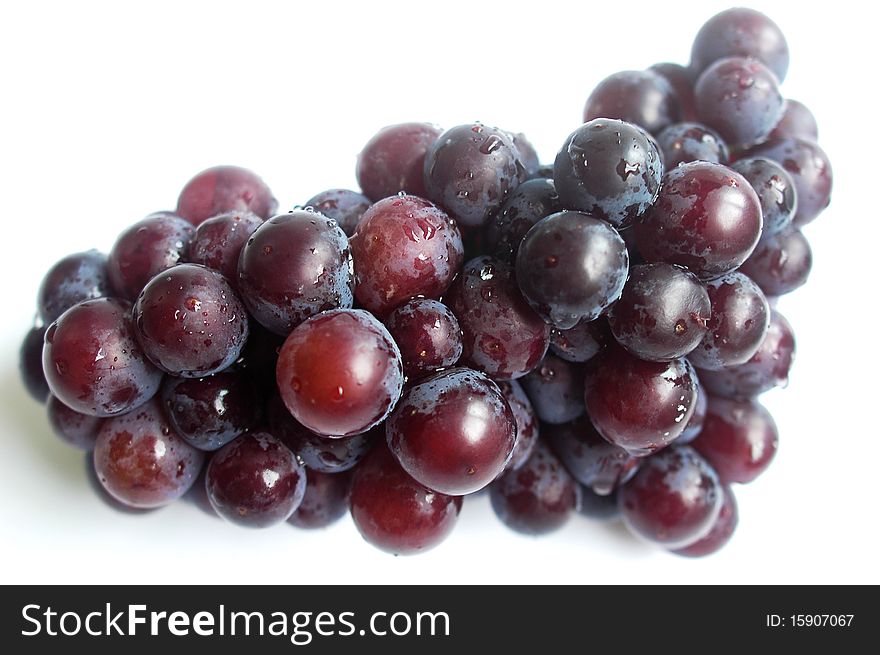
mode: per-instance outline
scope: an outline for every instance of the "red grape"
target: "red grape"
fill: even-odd
[[[181,192],[177,203],[177,214],[197,226],[202,222],[221,213],[249,211],[264,219],[272,215],[277,207],[277,202],[270,190],[262,180],[251,171],[233,166],[218,166],[203,171],[190,180]]]

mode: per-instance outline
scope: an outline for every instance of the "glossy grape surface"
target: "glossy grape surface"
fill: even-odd
[[[521,384],[529,397],[538,416],[543,423],[560,424],[573,420],[585,412],[583,397],[584,383],[584,368],[575,363],[569,362],[549,353],[534,370],[521,379]]]
[[[681,109],[677,95],[665,77],[652,70],[643,71],[624,71],[613,74],[601,81],[589,96],[584,109],[583,119],[585,123],[599,118],[616,119],[637,125],[649,133],[656,134],[668,126],[680,120]]]
[[[176,213],[196,226],[208,219],[221,213],[249,211],[264,219],[272,215],[277,207],[277,202],[267,185],[253,172],[239,167],[231,166],[218,166],[203,171],[191,179],[181,191],[178,201]]]
[[[45,402],[49,394],[49,387],[43,368],[43,349],[46,327],[33,327],[25,336],[19,350],[19,370],[23,385],[33,399],[41,403]]]
[[[495,215],[490,219],[486,227],[486,248],[501,260],[512,263],[522,239],[532,226],[545,217],[562,209],[553,179],[538,178],[529,180],[521,184],[511,194]]]
[[[342,518],[348,512],[352,477],[351,472],[337,473],[326,473],[306,468],[306,489],[301,503],[288,520],[293,525],[300,528],[314,529],[327,527]]]
[[[224,213],[209,219],[199,224],[190,244],[187,256],[187,262],[203,265],[219,272],[234,286],[237,282],[238,274],[238,263],[242,249],[255,230],[263,223],[263,219],[255,214],[246,211]]]
[[[424,182],[424,161],[428,149],[440,135],[441,131],[438,127],[425,123],[404,123],[384,127],[365,146],[358,157],[356,174],[360,187],[366,196],[375,201],[395,195],[401,191],[418,196],[424,197],[426,193]]]
[[[422,298],[415,298],[404,303],[391,312],[384,323],[400,349],[403,361],[404,373],[412,379],[442,368],[447,368],[456,364],[460,358],[463,351],[461,327],[453,313],[446,305],[434,300]]]
[[[601,318],[591,321],[581,321],[573,327],[568,329],[552,328],[551,333],[551,350],[558,356],[568,361],[583,363],[591,359],[604,349],[607,344],[613,339],[606,321]]]
[[[696,161],[706,161],[717,163],[726,164],[729,158],[729,153],[726,145],[719,135],[712,130],[698,123],[687,122],[672,124],[657,135],[657,143],[662,153],[665,170],[671,170],[680,164]]]
[[[47,417],[54,434],[66,443],[76,448],[86,451],[90,451],[94,449],[98,433],[105,420],[97,417],[79,413],[69,408],[54,396],[50,395],[47,404]]]
[[[50,268],[43,279],[38,294],[38,307],[40,319],[47,325],[53,322],[65,311],[74,305],[85,300],[101,298],[111,295],[107,266],[107,257],[95,250],[70,255],[62,259]]]
[[[371,200],[365,196],[354,191],[346,189],[331,189],[317,194],[305,203],[305,207],[310,207],[328,218],[335,220],[348,237],[353,236],[360,220],[365,211],[372,205]]]
[[[735,497],[730,486],[726,484],[723,488],[724,497],[722,507],[716,520],[708,534],[690,545],[680,549],[671,551],[676,554],[687,557],[703,557],[715,553],[726,545],[732,537],[738,523],[738,510]]]
[[[516,440],[514,448],[506,466],[505,470],[514,470],[520,468],[532,453],[540,435],[540,429],[539,422],[531,402],[520,384],[516,381],[498,382],[499,389],[510,407],[516,423]]]
[[[731,168],[742,175],[750,184],[757,194],[761,206],[763,222],[762,227],[762,241],[781,232],[790,226],[797,210],[797,197],[794,181],[781,165],[769,159],[759,157],[742,159],[732,164]]]
[[[812,251],[809,243],[801,231],[795,228],[790,228],[784,232],[763,239],[739,270],[750,277],[762,290],[768,296],[778,297],[794,291],[806,283],[812,267]]]
[[[690,68],[676,63],[662,62],[651,66],[649,70],[663,77],[671,86],[677,98],[681,113],[680,120],[685,121],[691,121],[696,120],[696,112],[693,91],[696,76]]]
[[[818,141],[818,129],[817,122],[813,114],[803,103],[791,99],[787,99],[782,117],[769,136],[769,140],[779,139],[788,137],[799,138],[814,142]]]

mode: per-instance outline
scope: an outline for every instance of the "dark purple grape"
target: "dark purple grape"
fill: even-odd
[[[702,284],[688,270],[669,264],[660,263],[633,266],[621,297],[608,311],[608,323],[614,336],[629,352],[642,359],[653,361],[666,361],[685,356],[699,345],[706,333],[711,309],[708,295]]]
[[[532,226],[545,217],[562,209],[553,179],[538,178],[529,180],[518,186],[487,224],[485,233],[487,250],[494,253],[496,257],[510,263],[514,262],[516,253],[523,238]]]
[[[555,327],[563,329],[573,328],[579,321],[591,321],[598,317],[622,292],[628,270],[628,257],[626,245],[616,230],[607,223],[581,212],[563,211],[543,219],[531,229],[521,243],[516,262],[516,277],[523,295],[536,312]]]
[[[789,63],[789,51],[784,35],[776,24],[764,14],[748,8],[732,8],[715,15],[702,26],[695,39],[691,55],[691,68],[698,72],[702,72],[717,60],[732,56],[753,58],[762,62],[771,69],[781,83],[785,78]]]
[[[514,146],[519,153],[521,161],[529,180],[536,176],[541,165],[537,152],[533,145],[523,133],[509,133]]]
[[[192,446],[205,451],[217,450],[237,437],[257,427],[260,416],[260,407],[256,390],[244,372],[239,370],[228,370],[209,377],[197,379],[174,378],[168,377],[164,382],[160,393],[169,420],[177,433]]]
[[[203,171],[191,179],[180,193],[177,206],[177,214],[197,226],[203,221],[223,213],[249,211],[264,219],[274,214],[277,208],[277,201],[266,184],[255,174],[248,170],[233,166],[218,166]]]
[[[551,350],[558,356],[568,361],[582,363],[588,361],[604,349],[612,338],[606,321],[602,318],[591,321],[581,321],[572,328],[566,329],[552,328],[551,333]]]
[[[46,331],[46,327],[35,327],[29,330],[22,343],[19,352],[19,369],[23,385],[33,399],[39,402],[45,402],[49,394],[49,387],[43,367],[43,347]]]
[[[449,495],[465,495],[485,487],[503,471],[512,453],[516,438],[516,422],[512,411],[497,385],[482,373],[464,368],[454,368],[433,375],[409,387],[386,423],[387,440],[390,449],[406,472],[426,487]]]
[[[702,376],[708,372],[704,371],[699,373],[701,377],[697,384],[696,397],[694,405],[694,410],[685,428],[676,441],[676,445],[682,445],[691,443],[698,435],[702,429],[706,417],[708,402],[708,395],[707,390],[702,383]]]
[[[491,257],[483,256],[467,262],[446,296],[446,301],[458,319],[463,333],[463,361],[497,379],[508,380],[521,377],[538,365],[548,348],[550,328],[529,306],[519,291],[512,266]]]
[[[280,441],[268,433],[257,431],[238,437],[213,454],[207,468],[205,479],[209,499],[212,506],[219,515],[230,522],[244,527],[263,528],[285,521],[300,506],[306,490],[306,472],[293,453]]]
[[[784,100],[780,92],[777,77],[758,60],[738,57],[731,57],[714,62],[699,76],[695,88],[695,97],[698,119],[703,123],[715,129],[730,146],[747,146],[765,139],[779,121],[784,111]]]
[[[327,437],[316,434],[298,422],[289,412],[278,394],[273,394],[267,405],[267,417],[271,433],[287,445],[302,461],[311,470],[333,474],[350,470],[362,460],[374,444],[384,440],[385,433],[384,425],[380,425],[360,434],[347,437]]]
[[[581,515],[593,520],[607,522],[618,520],[620,517],[620,512],[619,503],[616,491],[608,495],[601,495],[594,492],[589,488],[581,486],[581,503],[578,511]]]
[[[490,488],[490,498],[493,509],[500,520],[511,529],[529,535],[541,535],[550,533],[562,527],[579,505],[581,489],[546,445],[539,441],[528,460],[519,469],[506,472]]]
[[[241,251],[253,232],[263,223],[263,219],[255,214],[246,212],[231,212],[219,215],[200,223],[190,244],[187,259],[190,263],[200,264],[220,272],[234,287],[238,278],[238,265]]]
[[[751,280],[740,272],[734,272],[707,283],[707,289],[711,304],[711,315],[708,325],[709,330],[700,345],[688,355],[690,361],[699,368],[715,370],[744,363],[756,353],[767,331],[770,317],[770,310],[766,299],[760,288]]]
[[[539,422],[531,403],[527,395],[520,384],[516,381],[498,382],[499,389],[510,407],[516,423],[516,440],[513,451],[504,471],[514,470],[521,467],[531,454],[538,440],[540,433]]]
[[[81,413],[101,417],[113,416],[130,412],[150,400],[159,389],[163,373],[148,360],[136,338],[129,303],[120,300],[105,298],[81,302],[69,310],[47,329],[43,357],[43,367],[51,392],[69,407]]]
[[[583,398],[584,382],[584,368],[578,364],[566,361],[552,354],[547,354],[535,370],[522,378],[521,383],[541,421],[552,424],[561,424],[572,420],[583,414],[585,410]]]
[[[663,165],[656,142],[637,126],[617,120],[599,118],[586,123],[573,132],[565,141],[556,158],[554,166],[554,182],[562,204],[566,208],[580,210],[607,221],[617,227],[624,227],[643,214],[657,197],[663,172]]]
[[[794,180],[778,163],[766,158],[757,157],[739,160],[730,167],[743,176],[756,192],[761,206],[763,221],[762,240],[779,233],[789,227],[795,215],[797,207],[797,198]]]
[[[814,142],[818,141],[818,131],[817,122],[811,111],[803,104],[796,100],[788,99],[785,103],[785,109],[782,117],[768,137],[771,140],[792,137]]]
[[[641,460],[631,455],[624,449],[609,442],[600,435],[588,418],[582,417],[572,422],[560,425],[546,426],[544,433],[547,442],[571,474],[576,480],[594,493],[602,495],[609,495],[634,475]]]
[[[417,296],[437,298],[446,291],[461,265],[463,258],[463,246],[458,225],[441,209],[420,197],[403,195],[391,197],[377,202],[362,217],[356,234],[351,240],[351,248],[357,273],[355,295],[359,304],[378,316],[384,316],[402,302]]]
[[[327,217],[336,221],[348,237],[353,236],[360,220],[365,211],[373,204],[368,197],[351,190],[345,189],[330,189],[316,195],[306,202],[305,206],[310,207]]]
[[[649,262],[664,262],[685,266],[701,279],[711,279],[736,269],[751,253],[760,238],[762,226],[761,208],[756,194],[744,177],[725,166],[708,162],[695,162],[681,165],[664,175],[662,189],[656,202],[634,228],[637,246],[641,255]]]
[[[439,136],[441,131],[438,127],[425,123],[405,123],[388,126],[382,129],[366,144],[358,157],[356,174],[359,185],[366,196],[375,201],[395,195],[401,191],[418,196],[425,197],[426,193],[424,185],[424,164],[426,152]]]
[[[301,503],[287,521],[298,528],[314,529],[327,527],[340,519],[348,511],[352,477],[351,472],[335,473],[323,473],[306,467],[306,489]]]
[[[696,376],[690,364],[684,358],[658,363],[641,360],[631,355],[621,348],[608,348],[596,362],[596,366],[587,377],[585,399],[588,416],[599,433],[610,442],[637,456],[648,455],[673,442],[684,430],[693,412],[697,397]]]
[[[389,314],[385,324],[400,349],[403,360],[404,373],[412,379],[431,372],[456,365],[462,354],[462,332],[457,319],[447,306],[433,299],[415,298],[399,306]]]
[[[808,242],[800,230],[792,227],[782,233],[763,239],[739,270],[750,277],[762,290],[768,296],[778,297],[790,293],[806,283],[812,267],[812,251]]]
[[[442,542],[451,532],[457,521],[462,504],[462,499],[433,491],[418,483],[403,470],[384,444],[378,444],[366,459],[354,472],[351,493],[351,513],[355,526],[367,542],[384,551],[397,555],[408,555],[426,551]]]
[[[154,400],[131,412],[105,420],[100,427],[94,449],[93,459],[95,471],[102,486],[112,497],[129,507],[146,509],[164,506],[183,496],[198,478],[203,464],[203,453],[189,445],[173,431],[158,400]]]
[[[619,490],[619,501],[625,523],[634,533],[642,538],[670,549],[681,549],[706,536],[715,524],[723,504],[723,488],[716,473],[708,463],[688,445],[667,449],[645,460],[636,475]]]
[[[476,123],[454,127],[441,134],[428,150],[425,160],[425,186],[428,198],[445,208],[465,226],[472,227],[484,225],[520,183],[526,180],[526,171],[518,151],[509,134],[499,129]]]
[[[832,167],[825,152],[815,143],[798,138],[784,138],[767,142],[747,152],[749,157],[765,157],[779,163],[791,176],[794,181],[797,198],[797,210],[793,222],[798,228],[811,222],[829,205],[833,181]]]
[[[657,142],[663,156],[665,170],[671,170],[680,164],[696,161],[706,161],[717,163],[726,164],[729,158],[729,153],[726,145],[719,135],[712,130],[700,124],[691,122],[684,122],[671,125],[662,131],[657,137]]]
[[[696,119],[696,113],[693,89],[696,79],[694,72],[690,68],[675,63],[663,62],[651,66],[649,70],[665,78],[672,88],[678,101],[682,121],[692,121]]]
[[[39,317],[47,325],[53,322],[65,311],[81,301],[110,296],[110,285],[107,269],[107,257],[95,250],[69,255],[53,265],[43,279],[38,294]]]
[[[354,301],[354,279],[353,262],[347,237],[334,221],[312,211],[300,210],[270,218],[254,232],[242,250],[239,262],[239,277],[237,286],[253,318],[276,334],[286,335],[310,316],[329,309],[351,307]]]
[[[643,71],[624,71],[613,74],[601,81],[589,96],[584,109],[583,119],[585,123],[597,119],[617,119],[638,125],[646,131],[654,134],[658,133],[668,126],[680,120],[681,110],[677,95],[665,77],[652,70]]]
[[[394,407],[401,394],[404,380],[400,351],[385,327],[374,317],[365,311],[340,309],[321,313],[298,326],[286,340],[281,350],[276,370],[279,391],[286,407],[299,422],[318,434],[330,436],[348,436],[363,433],[384,420]]]
[[[172,375],[192,378],[207,376],[228,368],[240,355],[249,334],[249,321],[245,306],[227,281],[220,273],[196,264],[181,264],[159,274],[150,281],[138,298],[133,310],[137,338],[147,356],[160,369]]]
[[[107,263],[107,272],[114,295],[133,302],[148,282],[157,274],[185,260],[187,255],[190,242],[194,234],[194,227],[179,216],[163,212],[159,212],[151,215],[131,226],[120,234],[110,252]]]
[[[50,395],[47,405],[47,414],[50,425],[57,436],[66,443],[76,448],[86,451],[90,451],[94,449],[98,433],[105,419],[79,413],[69,408],[54,396]]]
[[[778,430],[770,413],[755,400],[734,400],[711,396],[703,429],[692,445],[716,470],[719,478],[724,484],[737,483],[745,484],[757,478],[770,464],[778,448]]]
[[[671,551],[676,554],[687,557],[702,557],[715,553],[727,544],[733,535],[738,522],[738,511],[736,501],[730,486],[726,485],[723,488],[723,503],[717,518],[708,534],[690,545],[680,549]]]
[[[795,338],[791,325],[779,312],[772,310],[767,332],[757,352],[745,363],[715,371],[706,370],[700,371],[700,378],[705,386],[712,394],[729,398],[748,399],[759,395],[776,387],[787,386],[790,369],[794,360],[796,348]]]

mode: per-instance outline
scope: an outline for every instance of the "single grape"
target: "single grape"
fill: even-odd
[[[159,389],[162,374],[145,355],[136,338],[130,306],[127,302],[114,299],[102,298],[83,302],[68,310],[47,330],[43,356],[43,367],[49,387],[54,395],[71,409],[84,414],[102,417],[113,416],[130,412],[150,400]]]
[[[704,370],[699,373],[702,382],[713,395],[745,400],[759,395],[776,387],[784,387],[788,384],[789,373],[795,357],[796,345],[793,330],[788,321],[778,311],[772,310],[768,330],[756,353],[746,362],[737,366],[727,367],[716,371]]]
[[[643,456],[654,452],[673,442],[684,430],[693,412],[697,397],[696,376],[690,364],[685,359],[676,359],[669,362],[650,362],[638,359],[621,348],[614,347],[605,351],[587,377],[585,399],[588,416],[599,433],[610,442],[637,456]]]
[[[658,134],[657,141],[663,157],[665,170],[670,170],[683,163],[689,163],[695,161],[706,161],[717,163],[726,164],[729,158],[729,153],[726,145],[719,135],[709,128],[694,122],[684,122],[671,125]]]
[[[520,183],[526,180],[526,171],[518,151],[509,134],[499,129],[476,123],[454,127],[441,134],[428,150],[424,164],[424,180],[427,197],[446,209],[465,226],[472,227],[484,225]]]
[[[54,396],[50,395],[47,405],[47,415],[54,434],[66,443],[74,447],[88,452],[94,449],[98,433],[105,419],[79,413],[69,408]]]
[[[715,15],[702,26],[694,41],[691,56],[691,68],[700,73],[717,60],[732,56],[753,58],[762,62],[771,69],[781,83],[785,78],[789,63],[789,50],[784,35],[776,24],[764,14],[748,8],[732,8]]]
[[[662,76],[671,86],[678,102],[682,121],[692,121],[696,119],[696,113],[693,89],[696,79],[694,72],[688,67],[668,62],[663,62],[651,66],[648,70]]]
[[[293,453],[280,441],[268,433],[257,431],[238,437],[213,454],[207,468],[205,479],[207,492],[211,505],[220,516],[232,523],[243,527],[264,528],[287,520],[302,502],[306,489],[306,472]]]
[[[397,555],[408,555],[426,551],[442,542],[451,532],[457,521],[462,503],[461,497],[449,496],[424,487],[405,472],[383,443],[378,445],[354,472],[351,491],[351,513],[355,526],[366,541],[383,551]]]
[[[532,453],[540,435],[539,422],[530,400],[520,384],[514,380],[505,382],[498,382],[498,386],[504,398],[510,407],[516,423],[516,440],[513,451],[504,471],[514,470],[520,468]]]
[[[685,269],[669,264],[659,263],[633,266],[621,297],[608,311],[608,323],[616,340],[635,356],[649,361],[666,361],[685,356],[700,344],[706,333],[711,310],[708,294],[697,278]]]
[[[698,117],[701,122],[716,130],[729,145],[742,147],[756,143],[766,138],[780,119],[784,110],[784,100],[779,89],[778,80],[770,70],[757,60],[732,57],[716,61],[699,76],[695,88],[695,97]]]
[[[91,250],[66,256],[51,267],[43,279],[38,294],[39,318],[47,325],[53,322],[65,311],[74,305],[85,300],[100,298],[111,295],[107,267],[107,257],[95,250]]]
[[[768,296],[778,297],[790,293],[806,283],[812,266],[812,252],[809,243],[801,231],[795,228],[790,228],[782,233],[763,239],[739,270],[750,277],[762,290]]]
[[[160,393],[169,421],[179,435],[192,446],[205,451],[217,450],[237,437],[257,427],[261,415],[257,392],[250,380],[243,371],[231,369],[212,376],[198,379],[175,378],[169,377],[165,379]]]
[[[676,441],[676,445],[682,445],[691,443],[698,435],[702,429],[706,417],[708,402],[708,393],[706,387],[702,384],[703,376],[708,372],[700,371],[700,378],[697,383],[696,399],[694,405],[694,410],[683,431]]]
[[[546,426],[544,433],[547,442],[571,474],[582,485],[598,495],[609,495],[634,475],[641,460],[603,438],[588,419],[583,417],[571,422],[559,425]]]
[[[487,250],[503,261],[512,263],[522,239],[532,226],[545,217],[562,209],[553,179],[538,178],[529,180],[518,186],[487,224],[485,233]]]
[[[386,431],[389,448],[406,472],[426,487],[449,495],[466,495],[485,487],[503,471],[512,453],[516,438],[516,422],[512,411],[497,385],[482,373],[464,368],[454,368],[433,375],[409,387],[386,423]]]
[[[356,270],[355,297],[360,305],[377,315],[383,316],[402,302],[416,296],[436,298],[446,291],[462,263],[463,249],[461,234],[455,222],[441,209],[421,198],[403,195],[380,200],[365,212],[351,241],[351,248]]]
[[[509,380],[521,377],[538,365],[548,348],[550,328],[531,308],[519,292],[513,267],[489,256],[482,256],[467,262],[450,289],[445,300],[457,318],[463,333],[463,361],[499,380]]]
[[[794,181],[797,197],[797,209],[793,222],[794,226],[801,227],[811,222],[829,205],[833,181],[832,167],[825,152],[815,143],[799,138],[781,138],[758,146],[747,153],[749,157],[765,157],[779,163],[790,175]]]
[[[189,245],[195,231],[192,225],[178,216],[172,214],[160,212],[151,215],[131,226],[120,234],[110,252],[107,263],[107,272],[114,295],[133,302],[148,282],[157,274],[186,260]]]
[[[354,191],[346,189],[331,189],[317,194],[305,203],[305,207],[311,207],[328,218],[335,220],[348,237],[353,236],[363,214],[372,204],[369,198]]]
[[[299,506],[288,519],[289,523],[300,528],[314,529],[327,527],[340,519],[348,511],[352,477],[351,472],[335,473],[326,473],[306,468],[306,486],[305,493]]]
[[[763,221],[762,240],[781,232],[790,226],[797,210],[797,198],[794,180],[779,164],[769,159],[758,157],[742,159],[732,164],[731,168],[742,175],[750,184],[757,194],[761,206]]]
[[[580,488],[555,456],[543,442],[538,442],[531,456],[519,469],[506,472],[490,488],[490,498],[494,512],[503,523],[513,530],[527,535],[544,535],[561,528],[568,520],[580,501]]]
[[[531,229],[521,243],[516,262],[516,277],[523,295],[532,307],[544,320],[561,329],[573,328],[579,321],[594,321],[621,293],[628,273],[628,256],[625,244],[617,231],[606,222],[580,212],[563,211],[543,219]]]
[[[463,350],[461,329],[457,319],[447,306],[437,301],[423,298],[415,298],[404,303],[391,312],[384,323],[401,351],[404,373],[410,378],[416,378],[424,374],[455,365],[461,357]]]
[[[657,197],[663,172],[663,165],[656,142],[637,126],[618,120],[599,118],[586,123],[570,134],[557,155],[554,166],[554,180],[562,205],[569,209],[576,209],[607,221],[617,227],[625,227],[644,213]]]
[[[686,557],[702,557],[715,553],[727,544],[732,537],[738,523],[738,511],[735,497],[729,485],[724,485],[723,490],[723,503],[717,519],[708,534],[690,545],[671,552]]]
[[[769,140],[781,139],[789,137],[802,139],[814,142],[818,141],[818,131],[817,122],[811,111],[799,101],[788,99],[785,103],[785,109],[782,117],[768,137]]]
[[[754,282],[740,272],[734,272],[707,283],[707,290],[711,304],[711,315],[708,325],[709,329],[701,344],[688,355],[690,361],[699,368],[715,370],[744,363],[756,353],[767,331],[770,317],[770,310],[765,296]]]
[[[297,210],[284,215],[275,216],[261,225],[248,240],[240,255],[237,286],[253,318],[271,331],[283,336],[288,334],[298,325],[311,316],[328,309],[352,307],[354,299],[354,270],[348,239],[336,222],[313,211]]]
[[[695,450],[688,446],[667,449],[645,460],[634,477],[619,490],[619,501],[624,521],[633,533],[649,541],[670,549],[681,549],[707,536],[717,519],[723,504],[723,487],[715,471]]]
[[[33,399],[41,403],[45,402],[50,393],[48,384],[43,368],[43,350],[46,328],[41,326],[32,328],[26,335],[20,347],[19,354],[19,369],[23,385]]]
[[[541,165],[537,152],[533,145],[523,133],[510,133],[509,135],[519,155],[528,179],[532,179],[536,176]]]
[[[620,512],[619,503],[616,491],[608,495],[601,495],[594,492],[589,487],[581,486],[581,503],[578,511],[582,515],[592,520],[606,522],[617,521],[620,517]]]
[[[541,421],[551,424],[559,424],[568,422],[583,414],[585,410],[583,398],[584,382],[584,369],[578,364],[567,361],[549,353],[534,370],[521,379],[521,383]]]
[[[188,262],[203,265],[219,272],[234,286],[238,278],[238,263],[242,249],[255,230],[264,222],[257,214],[246,212],[231,212],[212,217],[199,224],[191,241],[187,257]]]
[[[267,185],[255,174],[248,170],[233,166],[217,166],[203,171],[191,179],[181,191],[178,201],[176,213],[196,226],[210,218],[226,212],[240,212],[249,211],[264,219],[274,214],[278,204]]]
[[[140,294],[133,310],[137,338],[148,358],[160,369],[172,375],[192,378],[207,376],[228,368],[240,355],[249,334],[249,321],[245,306],[225,278],[218,272],[196,264],[180,264],[154,277]]]
[[[665,77],[652,70],[643,71],[623,71],[610,75],[600,82],[590,95],[586,103],[583,118],[585,123],[599,118],[610,119],[617,119],[638,125],[647,132],[656,134],[668,126],[680,120],[681,109],[677,95]]]
[[[767,469],[775,455],[778,447],[778,430],[770,413],[755,400],[739,400],[711,397],[703,429],[692,445],[715,469],[721,481],[726,484],[751,482]]]
[[[603,350],[611,340],[611,334],[605,319],[600,318],[592,321],[581,321],[571,328],[567,329],[552,328],[551,333],[551,350],[558,356],[568,361],[582,363],[587,362]]]
[[[367,197],[374,201],[395,195],[401,191],[421,197],[426,196],[424,181],[424,163],[427,150],[439,137],[441,130],[436,126],[425,123],[404,123],[389,126],[382,129],[366,144],[358,157],[356,174],[359,185]]]
[[[685,266],[701,279],[712,279],[736,269],[751,254],[761,236],[762,222],[761,207],[757,196],[749,183],[738,173],[722,165],[708,162],[694,162],[681,165],[667,173],[663,179],[663,186],[656,203],[634,227],[637,247],[641,255],[649,262],[664,262]]]
[[[323,473],[339,473],[352,469],[365,457],[374,444],[384,440],[384,425],[377,426],[363,433],[347,437],[327,437],[314,433],[298,422],[289,412],[278,394],[273,394],[267,404],[267,418],[271,433],[287,445],[302,461],[309,469]]]
[[[94,449],[93,463],[100,484],[112,497],[129,507],[146,509],[164,506],[176,500],[189,490],[199,476],[203,462],[203,453],[189,445],[173,431],[158,400],[154,400],[128,413],[105,420],[100,427]]]
[[[282,347],[277,365],[278,388],[285,405],[293,416],[310,430],[326,436],[347,436],[365,432],[385,419],[394,407],[401,394],[404,379],[400,351],[385,327],[370,314],[362,310],[339,309],[321,313],[298,326],[289,336]]]

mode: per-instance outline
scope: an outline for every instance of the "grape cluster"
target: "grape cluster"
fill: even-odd
[[[93,453],[96,476],[107,493],[128,507],[153,508],[172,502],[202,479],[215,512],[234,524],[260,528],[286,521],[300,528],[326,527],[348,511],[365,540],[396,555],[421,552],[441,542],[454,527],[465,497],[487,489],[497,517],[515,531],[537,535],[557,530],[575,513],[602,520],[620,517],[636,535],[682,556],[707,556],[728,542],[739,518],[731,485],[751,482],[768,467],[777,449],[777,427],[756,396],[786,383],[796,348],[792,327],[775,308],[777,298],[805,284],[813,255],[801,230],[828,205],[833,176],[809,109],[779,92],[790,61],[785,38],[770,18],[749,9],[732,9],[715,16],[698,32],[689,66],[665,63],[609,76],[588,96],[583,123],[565,139],[552,164],[543,166],[524,135],[476,123],[442,129],[421,122],[387,126],[365,145],[356,165],[360,192],[332,187],[284,214],[264,181],[250,171],[229,166],[207,169],[185,184],[174,211],[155,212],[122,232],[108,256],[92,251],[67,256],[51,268],[39,289],[37,321],[20,349],[23,380],[31,395],[46,404],[51,427],[68,444]]]

